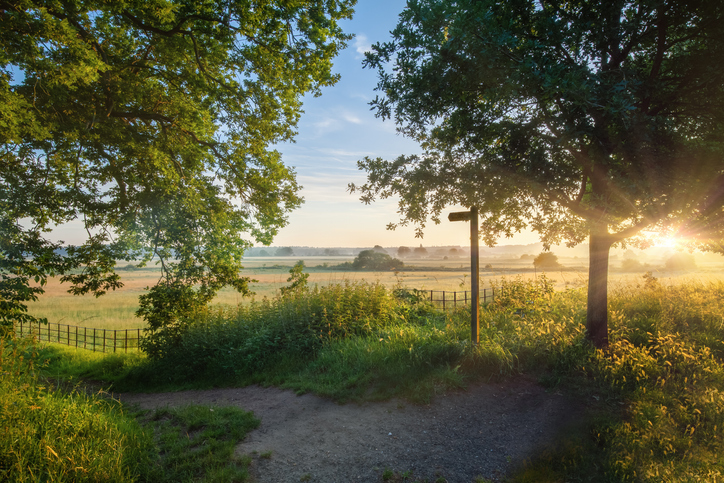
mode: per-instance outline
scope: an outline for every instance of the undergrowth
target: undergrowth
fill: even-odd
[[[469,343],[469,309],[439,312],[414,292],[394,292],[376,284],[350,283],[316,289],[210,314],[188,325],[178,343],[160,360],[116,358],[109,371],[114,374],[116,388],[159,389],[216,385],[273,384],[302,392],[311,391],[339,400],[372,400],[398,396],[426,403],[436,393],[466,385],[475,379],[494,379],[522,373],[534,374],[547,386],[562,388],[587,401],[599,401],[591,405],[588,419],[579,430],[519,471],[513,481],[723,481],[724,425],[724,309],[721,304],[724,284],[691,282],[666,287],[649,275],[636,286],[613,287],[609,299],[610,346],[605,350],[594,350],[585,339],[585,292],[579,288],[554,293],[551,281],[543,277],[533,281],[505,278],[498,283],[496,300],[481,309],[479,345]],[[83,370],[93,372],[91,363]]]
[[[93,397],[81,391],[63,392],[52,389],[40,375],[39,361],[33,343],[20,339],[14,340],[2,339],[0,346],[0,480],[18,482],[64,481],[69,482],[121,482],[138,480],[150,462],[151,441],[136,421],[126,416],[120,405],[110,400]]]
[[[54,351],[41,350],[28,339],[1,339],[0,344],[0,481],[17,482],[143,482],[154,483],[247,481],[250,458],[239,458],[234,455],[235,446],[259,423],[252,414],[233,407],[216,408],[205,406],[189,406],[146,413],[130,414],[116,401],[100,394],[89,394],[81,387],[69,387],[67,381],[48,376],[44,356]],[[118,374],[117,358],[90,358],[98,362],[95,374]],[[110,369],[104,360],[115,361]],[[92,366],[87,358],[81,358],[87,366]],[[56,354],[56,364],[64,359]]]

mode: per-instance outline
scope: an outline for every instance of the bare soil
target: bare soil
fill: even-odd
[[[583,404],[557,392],[548,392],[530,378],[521,377],[500,383],[476,383],[461,391],[435,396],[429,405],[415,405],[399,400],[380,402],[339,404],[312,394],[296,395],[293,391],[260,386],[146,394],[120,394],[121,402],[135,404],[145,409],[192,404],[219,406],[233,405],[253,412],[262,422],[237,448],[237,455],[252,454],[251,470],[255,481],[262,483],[323,482],[382,482],[382,472],[388,467],[400,473],[410,470],[415,478],[454,483],[472,482],[479,476],[498,482],[519,465],[555,443],[561,434],[579,421],[583,414]]]

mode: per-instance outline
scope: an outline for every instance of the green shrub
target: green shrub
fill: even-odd
[[[570,349],[557,350],[551,340],[544,341],[536,352],[549,351],[555,364],[551,365],[552,374],[575,376],[577,382],[605,399],[605,416],[591,421],[587,434],[554,455],[543,457],[536,470],[524,470],[519,481],[527,481],[525,475],[543,471],[556,473],[546,480],[585,481],[724,481],[724,463],[720,458],[724,451],[724,369],[723,365],[724,309],[720,302],[724,293],[724,283],[705,284],[693,281],[673,286],[665,286],[648,274],[638,286],[625,285],[614,288],[610,295],[610,345],[608,349],[595,351],[588,345],[567,344]],[[571,295],[563,292],[553,298],[559,299]],[[512,351],[521,356],[523,346]],[[540,330],[533,337],[541,337]]]
[[[241,305],[235,309],[211,313],[190,323],[179,338],[171,340],[172,351],[159,347],[160,356],[152,369],[144,368],[134,376],[139,379],[150,376],[168,382],[198,379],[220,381],[248,377],[286,358],[309,359],[317,353],[324,343],[349,337],[369,335],[393,323],[402,322],[414,324],[423,322],[436,310],[424,301],[411,302],[397,299],[392,291],[379,284],[345,282],[346,283],[287,293],[284,297]]]
[[[691,282],[669,287],[648,273],[635,285],[612,286],[609,299],[610,348],[596,351],[585,338],[586,291],[580,288],[554,293],[551,281],[543,276],[534,280],[504,279],[496,283],[496,299],[480,311],[480,344],[470,345],[470,307],[444,313],[430,307],[416,291],[390,290],[375,284],[347,283],[238,307],[237,311],[212,314],[191,324],[178,345],[144,374],[182,381],[194,379],[225,384],[250,380],[324,394],[337,400],[374,399],[401,396],[424,403],[437,391],[462,386],[471,379],[504,377],[523,372],[536,375],[547,385],[563,385],[593,404],[595,411],[590,420],[557,451],[552,451],[521,473],[521,481],[537,481],[535,475],[546,475],[546,481],[724,481],[724,336],[724,284]]]

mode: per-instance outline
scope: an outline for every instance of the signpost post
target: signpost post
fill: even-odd
[[[449,221],[453,222],[458,221],[470,221],[471,225],[471,290],[472,294],[471,319],[471,339],[474,346],[479,342],[479,295],[480,291],[479,286],[479,252],[478,229],[478,212],[476,207],[471,207],[470,211],[466,212],[458,212],[450,213],[448,217]]]

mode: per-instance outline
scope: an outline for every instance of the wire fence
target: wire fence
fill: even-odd
[[[125,352],[138,349],[138,344],[143,329],[103,329],[82,327],[56,323],[24,322],[16,322],[14,326],[15,332],[20,336],[35,336],[39,341],[56,343],[99,352]],[[443,310],[448,310],[471,303],[472,292],[468,291],[454,291],[418,290],[417,293]],[[480,290],[480,304],[494,300],[495,292],[493,287]]]
[[[446,291],[427,290],[423,291],[417,291],[429,301],[444,310],[453,309],[459,306],[463,306],[471,303],[472,291]],[[486,288],[479,291],[479,300],[481,304],[493,301],[495,294],[495,289],[491,288]]]
[[[34,336],[40,341],[56,343],[101,352],[126,352],[137,349],[142,329],[102,329],[82,327],[56,323],[44,323],[16,322],[14,326],[15,332],[20,336]]]

